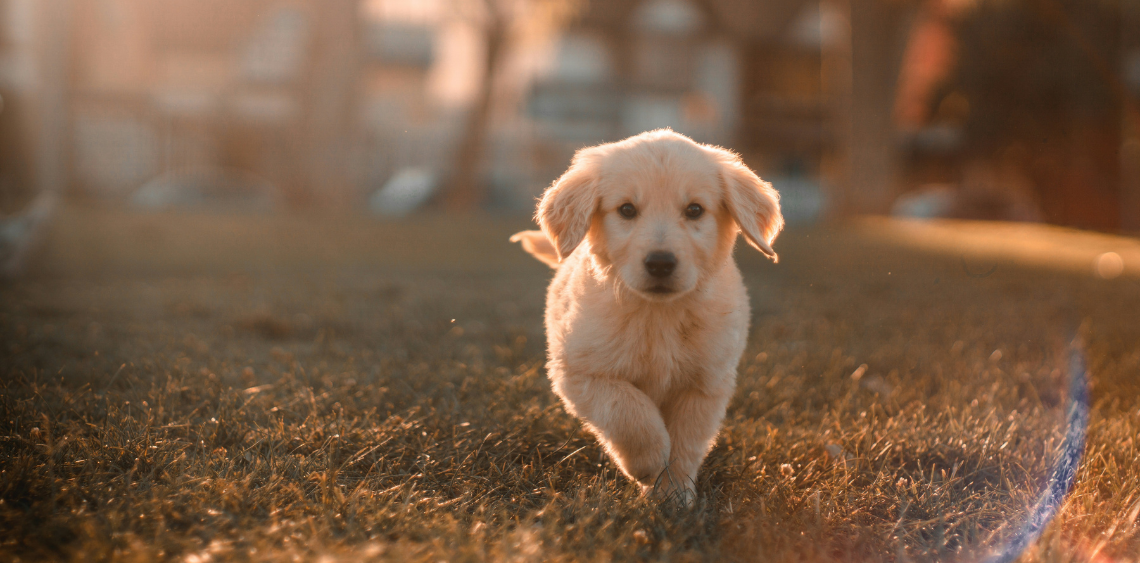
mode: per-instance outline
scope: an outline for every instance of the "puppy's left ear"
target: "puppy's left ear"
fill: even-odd
[[[520,242],[524,250],[542,262],[553,268],[557,269],[559,264],[557,252],[552,244],[542,231],[528,230],[516,233],[510,237],[509,242]]]
[[[771,245],[784,226],[784,222],[780,209],[778,192],[769,183],[764,181],[745,165],[740,157],[726,150],[710,146],[710,149],[721,166],[721,176],[724,187],[726,206],[748,243],[774,261],[778,263],[778,257]]]

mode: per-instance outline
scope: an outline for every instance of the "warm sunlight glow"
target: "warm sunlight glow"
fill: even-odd
[[[369,19],[424,24],[437,22],[443,17],[446,10],[445,2],[441,0],[365,0],[361,5],[362,14]]]

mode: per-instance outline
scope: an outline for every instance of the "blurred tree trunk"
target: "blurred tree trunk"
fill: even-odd
[[[1122,193],[1121,191],[1120,224],[1122,229],[1134,233],[1140,233],[1140,84],[1133,84],[1131,93],[1125,85],[1123,93],[1124,112],[1123,113],[1120,157]],[[1131,53],[1140,53],[1140,2],[1125,1],[1121,2],[1120,55],[1126,57]]]
[[[313,12],[315,19],[312,47],[312,60],[308,79],[307,98],[302,158],[305,171],[300,203],[337,207],[350,206],[356,197],[350,149],[354,132],[352,107],[355,99],[358,70],[358,0],[323,0]]]
[[[71,113],[69,105],[71,63],[72,15],[72,0],[45,0],[38,6],[41,19],[36,41],[39,70],[39,91],[35,105],[38,132],[36,176],[37,192],[60,194],[66,189],[69,179],[69,160],[67,152]]]
[[[835,208],[841,214],[888,213],[896,193],[899,176],[899,156],[893,119],[898,76],[906,43],[906,30],[912,7],[882,0],[836,0],[836,7],[847,16],[850,28],[848,41],[829,55],[827,83],[831,84],[836,104],[840,151],[836,182],[840,188],[835,194]]]
[[[13,122],[22,125],[17,142],[25,142],[33,147],[29,152],[34,156],[34,163],[19,163],[22,174],[13,179],[26,181],[31,180],[31,190],[17,186],[21,192],[30,191],[34,193],[30,202],[17,214],[0,216],[0,279],[12,279],[22,274],[27,257],[39,246],[61,196],[68,187],[70,164],[68,151],[71,113],[69,105],[73,16],[72,0],[42,0],[35,5],[32,54],[34,78],[23,85],[22,101],[27,101],[21,115],[13,115]]]
[[[485,202],[487,195],[482,172],[483,156],[486,151],[487,139],[493,99],[494,79],[504,53],[507,36],[507,26],[503,17],[487,2],[491,21],[487,27],[486,40],[482,54],[484,71],[477,97],[468,112],[455,157],[449,191],[445,199],[446,208],[453,211],[467,211],[478,208]]]

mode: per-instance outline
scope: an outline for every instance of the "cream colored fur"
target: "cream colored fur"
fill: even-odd
[[[742,233],[749,244],[775,260],[771,245],[783,224],[777,193],[727,150],[697,143],[670,130],[656,130],[618,142],[582,149],[576,154],[568,171],[545,192],[536,212],[542,231],[524,231],[510,238],[557,271],[548,291],[545,320],[548,340],[548,373],[555,391],[570,412],[582,419],[624,473],[648,491],[691,501],[699,467],[713,445],[735,385],[736,368],[746,344],[750,314],[747,293],[731,253],[738,233]],[[663,281],[648,274],[644,263],[650,252],[672,252],[678,260],[674,272]],[[636,217],[624,218],[618,209],[627,202],[636,208]],[[684,214],[694,202],[705,211],[695,219]]]

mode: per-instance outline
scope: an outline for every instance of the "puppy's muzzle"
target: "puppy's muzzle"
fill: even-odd
[[[672,252],[656,251],[648,255],[644,263],[647,271],[651,276],[659,279],[669,277],[674,271],[677,264],[677,258]]]

